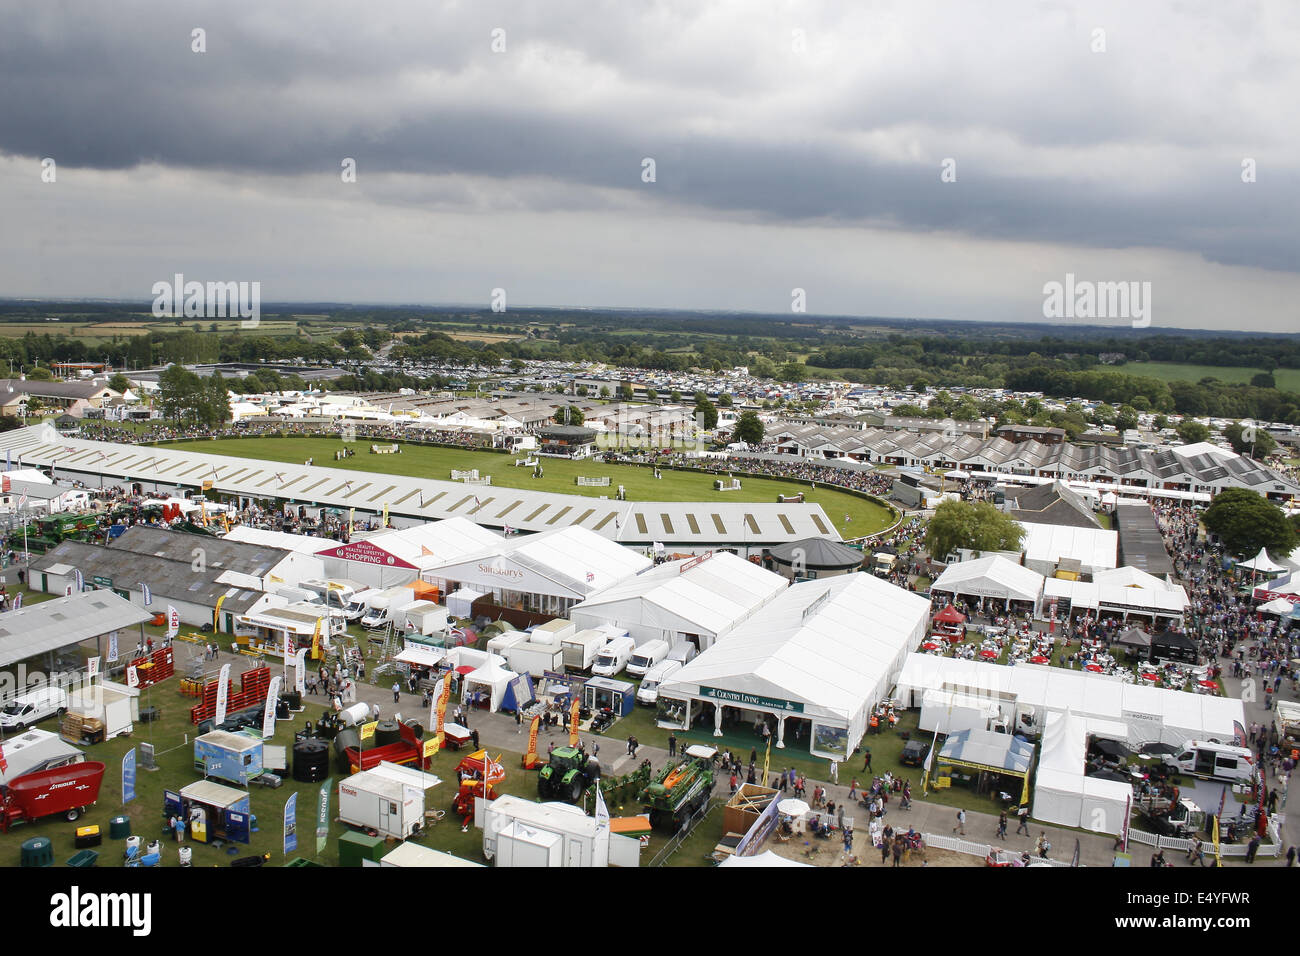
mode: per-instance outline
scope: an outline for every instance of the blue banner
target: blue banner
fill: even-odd
[[[284,811],[284,824],[283,851],[286,856],[296,850],[298,843],[296,829],[296,811],[297,793],[295,792],[286,801]]]
[[[135,787],[136,783],[137,757],[136,747],[132,747],[122,758],[122,777],[123,805],[132,801],[136,798]]]
[[[316,855],[319,856],[324,850],[329,832],[330,818],[330,802],[332,790],[332,778],[327,778],[321,785],[318,798],[318,813],[316,831]]]

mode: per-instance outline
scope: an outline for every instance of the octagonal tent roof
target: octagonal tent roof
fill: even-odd
[[[825,538],[811,537],[769,548],[768,553],[773,560],[784,565],[793,565],[801,560],[804,567],[813,570],[844,570],[857,568],[863,563],[863,552],[843,544]]]

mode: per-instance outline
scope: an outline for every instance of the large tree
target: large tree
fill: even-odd
[[[1255,423],[1234,422],[1224,428],[1224,434],[1235,452],[1262,460],[1274,451],[1277,446],[1275,439],[1262,427]]]
[[[1232,488],[1217,493],[1202,519],[1207,530],[1219,536],[1228,551],[1238,557],[1253,557],[1262,547],[1276,555],[1288,555],[1296,548],[1297,538],[1295,530],[1280,508],[1257,493],[1248,489]]]
[[[1205,425],[1191,418],[1185,418],[1176,426],[1175,430],[1179,437],[1184,443],[1193,444],[1205,441],[1210,437],[1210,429]]]
[[[941,560],[957,549],[964,548],[985,552],[1018,550],[1024,535],[1024,527],[988,502],[971,503],[948,500],[939,505],[926,531],[926,546],[934,558]]]
[[[764,427],[755,411],[745,411],[740,416],[733,430],[733,441],[742,442],[756,446],[762,442],[765,432]]]
[[[697,392],[695,408],[696,420],[704,430],[711,430],[716,427],[718,420],[718,413],[717,409],[707,396],[701,392]]]
[[[556,423],[578,426],[582,425],[585,420],[585,416],[581,408],[573,405],[566,405],[558,408],[554,414],[553,418]]]

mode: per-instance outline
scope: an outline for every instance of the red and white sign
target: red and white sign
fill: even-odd
[[[317,557],[331,557],[378,566],[417,570],[416,566],[396,557],[389,552],[367,541],[359,541],[317,552]]]

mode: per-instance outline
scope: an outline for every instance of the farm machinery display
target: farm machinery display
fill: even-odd
[[[504,767],[499,758],[493,761],[485,750],[479,750],[461,760],[456,769],[460,784],[453,802],[453,809],[457,816],[464,818],[473,815],[474,798],[483,798],[490,801],[500,796],[495,786],[504,780],[506,775]]]
[[[675,763],[668,764],[641,793],[641,801],[648,812],[651,825],[656,828],[680,829],[687,819],[707,803],[713,791],[715,777],[711,761],[706,758],[688,757]]]
[[[3,795],[3,810],[0,814],[0,830],[6,832],[15,824],[33,821],[60,813],[69,821],[76,821],[86,809],[97,801],[106,767],[102,762],[84,761],[52,769],[38,771],[20,777],[9,784]]]
[[[598,785],[607,805],[611,807],[620,807],[629,801],[637,799],[642,792],[651,781],[652,769],[649,759],[643,761],[633,772],[622,776],[603,776]],[[596,809],[596,792],[594,787],[588,790],[585,797],[585,808],[587,813],[594,816]]]
[[[601,770],[598,760],[578,748],[566,746],[552,750],[548,764],[539,771],[538,784],[538,795],[544,800],[557,800],[576,803],[590,785],[600,780]]]

